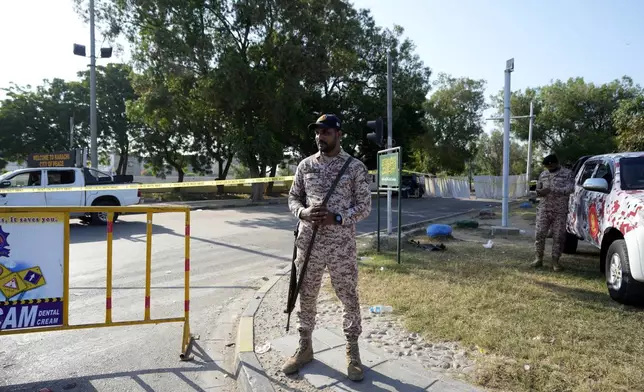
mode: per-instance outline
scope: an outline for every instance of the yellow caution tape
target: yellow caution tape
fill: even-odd
[[[197,181],[181,182],[144,184],[140,183],[100,185],[93,185],[82,187],[63,187],[59,186],[43,187],[36,187],[0,188],[0,194],[19,193],[54,192],[89,191],[120,190],[136,189],[137,190],[162,189],[196,187],[202,187],[209,186],[249,184],[275,182],[292,181],[295,176],[282,176],[278,177],[267,177],[223,180]],[[377,170],[371,170],[368,174],[377,174]],[[418,173],[405,170],[402,172],[413,173]]]
[[[295,176],[282,176],[280,177],[268,177],[224,180],[196,181],[184,182],[162,183],[143,184],[139,183],[102,185],[91,185],[83,187],[61,187],[57,186],[47,187],[30,187],[8,188],[0,188],[0,194],[17,193],[54,192],[87,191],[120,190],[134,189],[139,190],[175,188],[232,185],[275,182],[292,181]]]

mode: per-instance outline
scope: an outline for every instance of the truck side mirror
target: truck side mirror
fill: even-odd
[[[585,180],[582,186],[585,190],[606,193],[609,191],[609,186],[607,181],[603,178],[590,178]]]
[[[2,180],[4,181],[0,181],[0,188],[7,188],[12,186],[11,181],[7,180]]]

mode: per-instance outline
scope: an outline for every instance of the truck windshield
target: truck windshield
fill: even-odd
[[[620,159],[620,170],[621,188],[624,190],[639,190],[644,189],[644,156],[642,157],[624,158]]]

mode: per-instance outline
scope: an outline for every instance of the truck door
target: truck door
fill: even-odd
[[[606,180],[608,184],[608,193],[593,191],[588,191],[588,207],[589,241],[597,247],[602,246],[599,242],[606,227],[603,227],[605,221],[604,217],[608,203],[608,199],[612,189],[614,180],[614,166],[611,160],[604,159],[598,162],[597,169],[591,178],[602,178]]]
[[[11,182],[11,184],[8,188],[0,188],[0,205],[7,206],[34,206],[45,207],[45,192],[43,191],[20,193],[2,193],[3,189],[31,188],[38,187],[42,185],[41,181],[43,173],[42,169],[34,169],[30,170],[26,170],[6,177],[2,180]]]
[[[47,190],[45,194],[47,206],[69,206],[78,207],[82,205],[83,190],[63,191],[49,191],[49,189],[76,187],[82,187],[83,183],[82,179],[77,178],[77,171],[72,169],[46,169],[46,184]]]
[[[599,163],[596,159],[586,161],[578,174],[574,192],[571,198],[571,204],[569,209],[569,213],[572,214],[571,221],[574,226],[574,233],[585,240],[590,242],[590,232],[588,216],[589,210],[588,200],[589,198],[589,191],[583,188],[583,183],[588,179],[592,177]]]

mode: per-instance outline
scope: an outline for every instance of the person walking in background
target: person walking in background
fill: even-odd
[[[297,248],[296,263],[300,269],[312,236],[314,226],[318,226],[317,236],[312,246],[307,270],[301,280],[299,322],[298,330],[300,335],[299,346],[295,354],[284,363],[282,370],[287,374],[296,372],[305,364],[313,360],[312,336],[317,312],[316,304],[325,267],[328,268],[333,288],[344,307],[343,320],[343,329],[346,339],[347,373],[350,380],[359,381],[363,379],[358,343],[358,338],[362,331],[359,301],[357,289],[358,273],[355,224],[368,216],[371,210],[371,192],[369,186],[370,180],[366,166],[359,159],[354,159],[341,148],[341,121],[335,115],[328,114],[320,116],[315,123],[309,125],[309,130],[316,130],[315,138],[319,151],[299,162],[289,194],[289,210],[301,221],[295,244]],[[322,205],[327,193],[348,159],[348,165],[326,205]]]
[[[535,242],[536,257],[531,266],[536,268],[542,266],[545,248],[545,242],[550,230],[552,230],[553,243],[552,248],[552,266],[554,271],[562,271],[560,260],[566,237],[566,223],[568,212],[569,195],[574,191],[574,178],[571,170],[561,166],[556,155],[552,154],[545,157],[542,162],[545,169],[539,176],[536,192],[541,199],[537,208]]]

